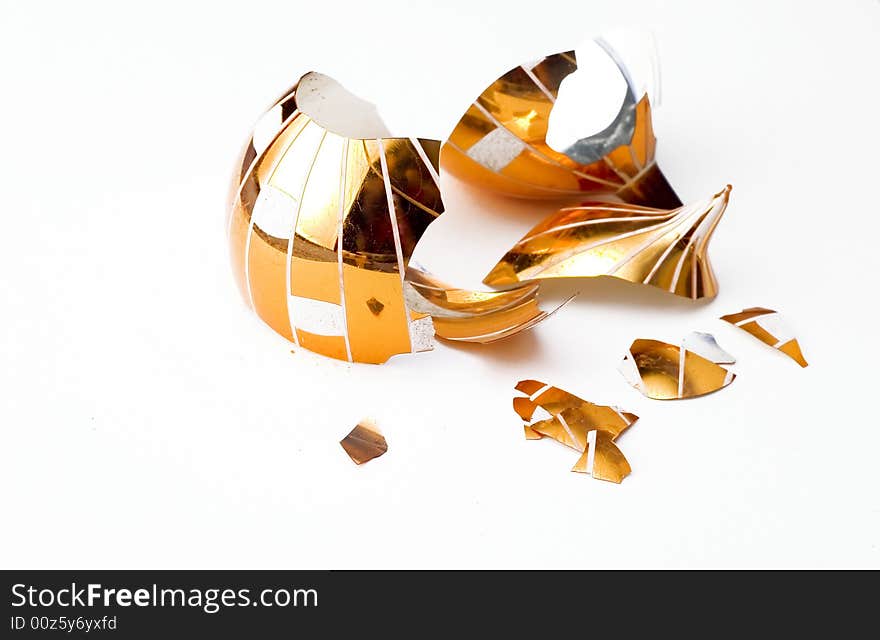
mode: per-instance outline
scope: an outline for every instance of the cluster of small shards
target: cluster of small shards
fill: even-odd
[[[638,416],[617,407],[594,404],[559,388],[534,380],[522,380],[515,387],[522,395],[513,398],[513,410],[523,419],[526,439],[551,438],[579,452],[580,456],[571,471],[588,474],[594,478],[619,483],[631,472],[631,467],[617,443],[618,437],[638,420]],[[735,358],[719,346],[713,335],[695,331],[684,338],[679,345],[648,339],[635,339],[618,369],[630,384],[648,398],[659,400],[677,400],[698,397],[723,389],[732,383],[736,375],[723,365],[734,365]],[[755,307],[720,318],[746,331],[766,344],[786,354],[802,367],[808,366],[798,343],[776,311]]]
[[[618,437],[640,418],[618,407],[595,404],[559,388],[534,380],[522,380],[514,387],[522,394],[513,398],[513,408],[522,420],[526,440],[551,438],[580,453],[571,471],[588,474],[597,479],[619,483],[632,471],[629,463],[617,444]],[[714,336],[708,333],[692,332],[677,345],[650,339],[638,339],[633,342],[618,369],[629,383],[648,398],[658,400],[680,400],[706,395],[727,387],[737,376],[725,366],[735,364],[736,359],[719,345]],[[807,367],[798,342],[777,312],[762,307],[753,307],[721,318],[788,356],[802,367]],[[388,444],[373,422],[364,419],[339,443],[357,465],[385,454]]]

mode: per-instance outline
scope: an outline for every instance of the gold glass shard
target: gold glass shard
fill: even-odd
[[[415,246],[429,224],[443,212],[438,175],[439,142],[418,138],[352,137],[343,134],[364,125],[376,137],[386,131],[369,106],[350,95],[335,129],[325,125],[345,90],[325,76],[309,72],[260,119],[242,156],[232,190],[228,228],[233,271],[245,300],[269,326],[296,345],[328,356],[352,362],[382,363],[395,354],[431,350],[435,335],[450,340],[489,343],[529,329],[550,315],[537,306],[537,285],[527,285],[504,292],[477,292],[450,287],[418,269],[407,269]]]
[[[352,460],[359,465],[382,455],[387,451],[388,447],[385,439],[374,424],[368,420],[363,420],[339,443]]]
[[[798,342],[787,325],[776,311],[760,307],[745,308],[742,312],[722,316],[721,319],[740,328],[770,346],[782,352],[798,363],[802,367],[808,366]]]
[[[652,209],[628,204],[596,203],[561,209],[537,225],[506,254],[484,279],[485,285],[496,286],[549,278],[610,276],[636,283],[652,285],[678,295],[694,299],[716,296],[717,285],[707,252],[711,236],[728,203],[731,186],[699,202],[671,210]]]
[[[593,404],[563,390],[535,380],[523,380],[516,385],[516,389],[527,395],[513,398],[514,411],[523,419],[525,438],[532,440],[547,436],[583,454],[572,470],[590,474],[595,478],[619,483],[631,470],[623,454],[613,442],[617,437],[637,420],[638,416],[615,407]],[[550,414],[551,418],[530,422],[539,408]]]
[[[530,421],[536,407],[528,398],[522,397],[515,397],[513,400],[513,407],[515,412],[525,421]]]
[[[229,238],[234,272],[246,301],[268,325],[295,344],[331,357],[357,362],[382,363],[392,355],[430,348],[417,339],[422,333],[404,302],[404,273],[415,245],[429,224],[444,211],[437,178],[439,141],[413,138],[352,138],[339,134],[303,111],[298,90],[308,84],[304,99],[326,88],[328,98],[336,96],[327,77],[312,73],[305,75],[259,122],[241,158],[230,205]]]
[[[584,137],[573,147],[560,151],[551,147],[547,140],[551,111],[561,98],[559,90],[563,80],[577,69],[575,51],[568,51],[547,56],[537,61],[515,67],[487,87],[461,118],[442,148],[441,161],[443,168],[468,183],[508,195],[531,198],[577,197],[586,194],[611,196],[626,202],[669,209],[682,204],[655,162],[656,139],[653,131],[650,102],[647,94],[639,95],[615,53],[603,47],[617,66],[627,85],[625,98],[615,121],[606,130]]]
[[[530,428],[539,434],[551,437],[582,452],[585,445],[587,433],[594,429],[601,429],[611,434],[615,438],[621,433],[638,420],[638,416],[615,407],[594,404],[558,388],[533,380],[524,380],[517,384],[516,389],[526,394],[530,397],[514,397],[513,404],[514,409],[525,422],[531,421],[536,410],[540,407],[550,414],[551,419],[531,423]],[[562,415],[563,421],[555,420]]]
[[[594,430],[588,433],[588,445],[572,469],[575,472],[591,474],[593,478],[617,483],[621,483],[623,479],[631,473],[631,467],[623,454],[615,443],[611,434],[600,430]]]
[[[534,380],[522,380],[515,385],[515,389],[529,396],[535,395],[538,392],[550,386],[549,384]],[[529,419],[530,417],[524,417],[524,419]]]
[[[628,382],[646,396],[653,399],[668,400],[690,398],[708,394],[727,386],[736,378],[735,374],[713,362],[682,347],[656,340],[638,339],[632,343],[629,353],[624,357],[619,369]]]
[[[538,289],[537,285],[525,285],[501,292],[458,289],[445,284],[420,269],[410,268],[407,272],[405,287],[406,302],[411,311],[431,318],[435,335],[446,340],[467,342],[490,343],[516,334],[531,328],[551,315],[560,307],[547,313],[539,308],[537,299]]]

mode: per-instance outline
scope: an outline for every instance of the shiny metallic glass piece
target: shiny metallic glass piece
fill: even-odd
[[[557,101],[561,82],[577,69],[575,51],[568,51],[551,55],[508,71],[484,90],[462,117],[443,146],[441,160],[443,168],[468,183],[508,195],[532,198],[578,197],[587,194],[612,196],[625,202],[672,209],[681,203],[655,162],[656,139],[653,132],[650,103],[647,95],[637,95],[630,83],[617,117],[602,131],[584,136],[566,149],[556,151],[547,142],[550,114]],[[611,49],[607,50],[626,79],[628,75]]]
[[[548,278],[610,276],[636,283],[652,285],[674,294],[694,299],[716,296],[717,283],[707,252],[711,236],[726,208],[731,188],[727,188],[699,202],[671,210],[654,209],[627,204],[595,203],[563,208],[537,225],[506,254],[484,279],[487,285],[500,286]]]
[[[531,328],[551,315],[561,306],[550,312],[542,311],[538,305],[538,287],[534,285],[524,285],[501,292],[459,289],[446,284],[424,271],[411,267],[407,272],[404,294],[408,307],[414,315],[431,318],[436,336],[450,341],[491,343]]]
[[[444,210],[436,177],[439,142],[419,139],[351,139],[326,129],[297,107],[297,85],[269,111],[272,136],[264,132],[269,125],[259,124],[260,141],[253,137],[242,158],[239,184],[230,207],[229,235],[233,266],[242,293],[260,317],[279,334],[308,349],[334,358],[379,364],[395,354],[418,350],[412,339],[412,321],[403,299],[403,272],[416,243],[428,225]]]
[[[628,382],[647,397],[660,400],[670,400],[696,397],[714,392],[729,385],[736,377],[734,373],[707,359],[679,346],[655,340],[637,339],[632,343],[630,350],[619,366],[619,370]]]
[[[527,440],[549,437],[583,454],[571,470],[590,474],[595,478],[619,483],[632,470],[622,453],[613,441],[639,418],[616,407],[593,404],[563,390],[535,380],[523,380],[516,385],[516,389],[526,395],[513,398],[513,409],[525,421],[524,432]],[[547,419],[532,420],[538,410],[550,415]]]
[[[799,344],[789,328],[779,314],[775,311],[760,307],[745,308],[742,312],[722,316],[721,319],[740,328],[763,342],[787,355],[802,367],[809,366],[803,355]]]
[[[623,454],[617,446],[612,436],[607,432],[599,430],[594,430],[588,433],[588,444],[581,456],[572,468],[573,472],[585,473],[589,474],[595,479],[618,483],[631,473],[631,467]]]
[[[371,421],[363,420],[339,443],[352,460],[359,465],[382,455],[387,451],[388,447],[385,439]]]
[[[309,73],[272,106],[257,124],[239,162],[230,198],[227,226],[234,275],[245,300],[270,327],[295,344],[330,357],[354,362],[381,363],[396,354],[430,350],[435,335],[452,340],[491,342],[532,327],[549,315],[538,308],[535,286],[526,286],[511,294],[468,292],[439,284],[417,270],[410,270],[412,284],[406,281],[408,264],[415,246],[430,223],[443,212],[438,175],[439,141],[414,138],[352,138],[323,125],[344,89],[324,75]],[[342,125],[348,131],[360,125],[373,132],[386,130],[373,111],[355,98],[352,114],[342,109]],[[313,106],[315,112],[303,112],[301,100]]]

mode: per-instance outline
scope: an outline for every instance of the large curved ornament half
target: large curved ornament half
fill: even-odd
[[[439,142],[431,140],[386,138],[356,139],[341,136],[323,127],[296,107],[296,86],[269,113],[279,123],[277,133],[264,134],[269,142],[249,144],[242,161],[243,175],[233,204],[229,229],[233,266],[243,293],[258,315],[275,331],[304,348],[343,360],[378,363],[395,354],[428,349],[429,345],[417,339],[426,335],[411,317],[403,302],[403,271],[415,245],[426,228],[443,210],[436,175]]]
[[[636,95],[636,89],[630,84],[626,70],[610,50],[606,50],[627,80],[627,90],[618,114],[612,123],[601,131],[587,135],[565,149],[556,150],[547,143],[550,114],[559,98],[562,81],[578,69],[574,51],[558,53],[511,69],[485,89],[461,118],[442,148],[441,161],[443,168],[462,180],[480,188],[487,188],[506,195],[530,198],[568,198],[589,195],[610,196],[625,202],[663,208],[674,208],[682,204],[655,162],[656,140],[653,129],[649,95]]]
[[[506,254],[484,279],[486,285],[500,286],[547,278],[612,276],[632,282],[652,285],[678,295],[694,299],[717,295],[717,283],[707,252],[711,236],[728,203],[730,191],[729,187],[699,202],[671,210],[654,209],[627,204],[595,203],[561,209],[537,225]]]
[[[326,76],[307,74],[260,119],[242,155],[231,195],[227,224],[233,270],[245,300],[272,329],[303,348],[349,362],[381,363],[396,354],[430,350],[435,334],[452,339],[485,342],[529,328],[548,315],[537,308],[536,287],[526,284],[519,294],[505,294],[500,301],[519,295],[517,308],[485,308],[479,298],[497,299],[498,293],[464,292],[433,281],[434,294],[467,302],[461,309],[444,309],[438,304],[436,314],[409,303],[426,298],[412,292],[424,288],[429,276],[413,269],[414,284],[406,283],[407,266],[416,244],[429,224],[443,212],[437,171],[440,143],[435,140],[390,137],[352,138],[330,130],[300,108],[297,90],[308,85],[307,95],[331,84],[331,93],[342,90]],[[358,109],[343,112],[348,120],[357,120]],[[373,118],[372,132],[385,128]],[[470,313],[467,323],[454,314]]]

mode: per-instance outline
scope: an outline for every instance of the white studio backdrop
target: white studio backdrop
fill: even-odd
[[[875,189],[880,133],[877,122],[880,3],[870,0],[829,3],[571,2],[287,2],[270,3],[0,3],[0,140],[4,198],[0,288],[1,566],[86,568],[709,567],[880,567],[875,357],[880,210]],[[260,111],[307,70],[326,72],[404,123],[429,129],[408,135],[441,136],[489,81],[519,62],[566,49],[611,27],[639,27],[655,34],[661,58],[663,103],[655,119],[660,167],[685,201],[734,185],[732,200],[709,249],[721,288],[717,300],[696,303],[614,280],[552,284],[551,298],[582,292],[569,306],[528,334],[490,346],[449,347],[375,366],[335,362],[291,347],[260,323],[239,298],[228,266],[223,207],[236,154]],[[577,454],[551,441],[527,442],[510,404],[515,382],[523,378],[542,379],[596,402],[621,405],[642,418],[620,441],[634,472],[619,486],[568,472]],[[444,176],[446,211],[424,238],[431,266],[449,280],[475,285],[506,248],[549,211],[544,204],[506,201],[467,190]],[[691,330],[711,331],[739,359],[733,386],[707,398],[667,403],[646,400],[614,370],[634,337],[677,340]],[[755,304],[775,308],[787,316],[811,364],[806,370],[716,318]],[[363,417],[375,418],[390,443],[386,456],[358,468],[342,452],[338,440]]]

